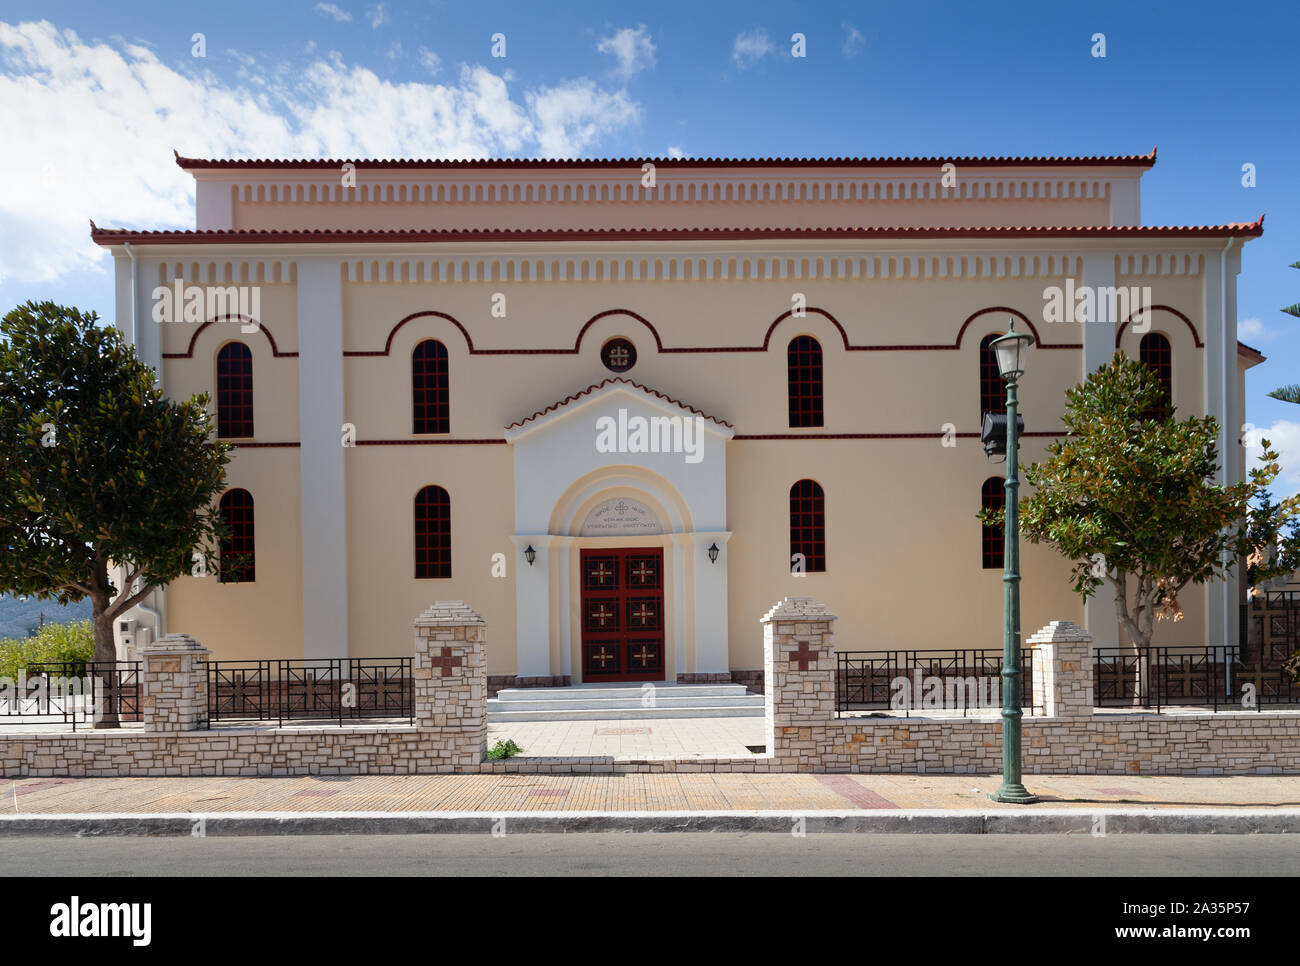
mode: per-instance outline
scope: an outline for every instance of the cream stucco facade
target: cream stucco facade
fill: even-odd
[[[196,232],[94,231],[116,258],[118,324],[173,397],[216,391],[216,353],[237,340],[252,352],[255,435],[238,441],[227,477],[255,499],[256,578],[248,583],[184,577],[153,596],[162,630],[185,631],[222,658],[380,656],[405,653],[411,619],[436,599],[465,599],[491,625],[490,676],[584,681],[583,553],[638,547],[662,552],[662,669],[656,679],[699,680],[762,667],[758,618],[773,600],[797,593],[826,602],[852,632],[835,642],[842,649],[1000,645],[1001,570],[981,567],[980,487],[1002,468],[987,461],[980,443],[979,342],[1014,318],[1038,338],[1020,394],[1027,432],[1021,460],[1037,460],[1059,428],[1065,390],[1121,348],[1136,357],[1141,327],[1100,308],[1088,322],[1046,322],[1044,289],[1058,285],[1150,288],[1149,328],[1169,339],[1174,404],[1220,419],[1222,453],[1240,454],[1244,371],[1260,357],[1236,342],[1236,283],[1242,247],[1261,225],[1140,229],[1140,181],[1155,155],[1096,159],[955,159],[957,186],[944,186],[940,159],[767,162],[656,161],[652,188],[641,162],[355,162],[353,188],[342,162],[179,161],[197,180]],[[1120,640],[1110,600],[1083,605],[1069,590],[1066,564],[1046,545],[1022,548],[1024,627],[1070,618],[1103,642]],[[259,286],[259,328],[237,318],[154,322],[154,290],[181,281],[192,286]],[[1184,596],[1185,620],[1159,630],[1165,643],[1236,642],[1239,589],[1234,581]],[[597,443],[598,420],[675,418],[699,431],[697,460],[679,452],[604,452]],[[450,500],[451,577],[415,577],[414,499],[428,485],[442,486]],[[412,352],[430,338],[446,347],[449,433],[413,434]],[[791,574],[790,491],[807,478],[825,492],[825,572]],[[790,427],[786,349],[797,336],[813,336],[822,350],[824,425]],[[635,346],[635,365],[610,372],[600,350],[617,337]],[[1225,460],[1224,479],[1240,478],[1242,459]]]

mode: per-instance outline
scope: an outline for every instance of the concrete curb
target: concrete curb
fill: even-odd
[[[780,810],[673,812],[283,812],[18,814],[0,816],[0,838],[28,836],[152,836],[219,837],[277,835],[399,834],[498,834],[612,832],[754,832],[790,834],[801,828],[804,833],[947,834],[1268,834],[1300,833],[1300,809],[1177,809],[1100,808],[1092,810],[898,810],[796,811]]]

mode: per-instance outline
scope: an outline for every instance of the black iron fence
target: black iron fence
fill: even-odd
[[[1224,644],[1192,648],[1172,645],[1141,648],[1126,646],[1094,648],[1094,704],[1098,707],[1129,708],[1157,711],[1171,707],[1207,707],[1213,710],[1256,710],[1300,707],[1300,687],[1266,654],[1257,654],[1248,660],[1242,660],[1238,649]]]
[[[839,714],[863,711],[910,715],[960,711],[964,718],[971,710],[990,711],[1002,707],[1001,677],[1003,653],[1001,648],[990,649],[895,650],[838,652],[835,678],[836,710]],[[1043,707],[1034,705],[1032,692],[1033,650],[1021,649],[1021,706],[1028,714],[1043,714]]]
[[[0,724],[68,724],[74,730],[100,722],[107,724],[141,722],[141,661],[64,661],[27,664],[16,681],[5,682],[0,689]]]
[[[311,720],[336,720],[340,725],[353,720],[372,718],[406,718],[414,724],[413,657],[389,658],[274,659],[207,662],[208,692],[208,728],[214,721],[231,720],[262,721]]]

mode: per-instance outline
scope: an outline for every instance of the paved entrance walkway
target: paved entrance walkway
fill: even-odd
[[[755,753],[748,747],[766,744],[764,717],[713,717],[709,718],[672,718],[656,719],[488,722],[488,747],[500,740],[512,739],[523,749],[523,757],[607,757],[619,760],[714,758],[744,758]]]

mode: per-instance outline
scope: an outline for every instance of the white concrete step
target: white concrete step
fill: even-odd
[[[740,706],[674,708],[628,708],[614,709],[524,710],[488,711],[488,724],[501,724],[513,721],[554,721],[619,720],[685,718],[745,717],[762,717],[765,709],[760,705],[756,707]]]
[[[620,700],[640,703],[643,695],[652,692],[657,700],[669,698],[729,698],[742,697],[749,694],[747,688],[742,684],[692,685],[668,684],[653,682],[651,687],[636,683],[617,685],[580,685],[569,687],[547,688],[514,688],[501,690],[494,700],[505,701],[525,701]]]
[[[701,685],[655,684],[652,692],[636,682],[618,685],[582,685],[565,688],[528,688],[506,689],[487,702],[488,719],[492,722],[518,721],[611,720],[680,717],[741,717],[762,716],[764,712],[764,696],[752,694],[741,684]],[[653,695],[653,705],[647,703],[647,695]]]

